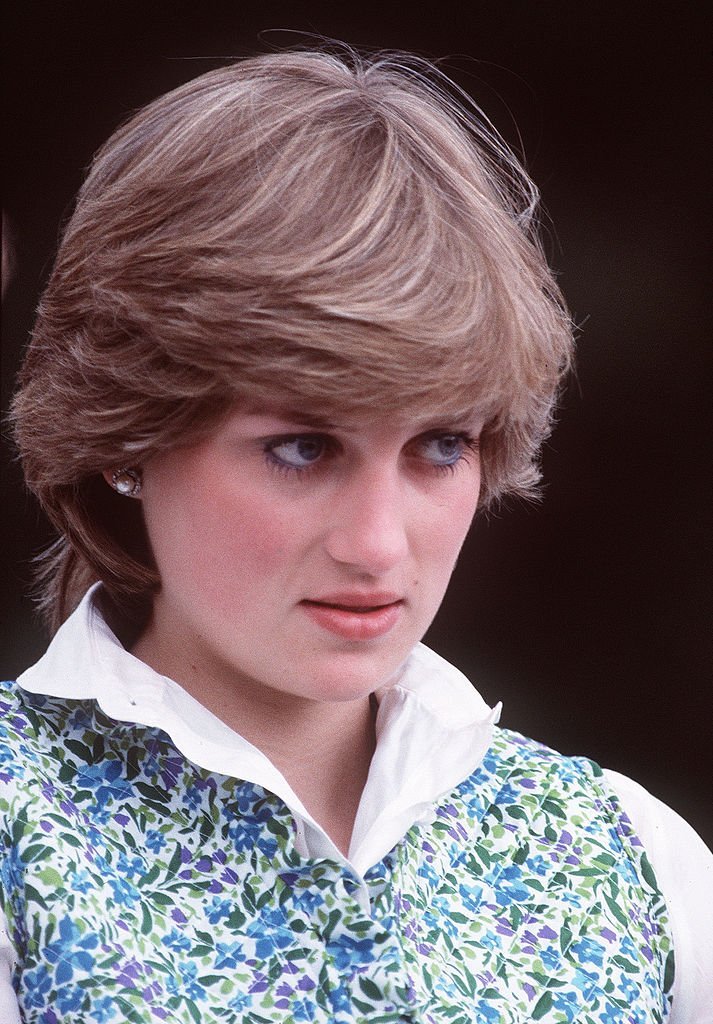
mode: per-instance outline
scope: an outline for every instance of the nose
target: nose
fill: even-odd
[[[408,499],[405,486],[396,471],[372,469],[355,475],[348,486],[343,485],[338,500],[333,507],[326,538],[326,550],[334,561],[360,572],[375,576],[382,576],[399,565],[407,556],[409,549],[407,525]]]

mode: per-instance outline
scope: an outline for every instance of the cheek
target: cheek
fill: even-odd
[[[186,452],[165,456],[162,461],[149,466],[145,476],[143,507],[147,529],[164,587],[190,581],[201,588],[201,593],[222,589],[224,582],[230,580],[234,586],[238,579],[254,575],[257,568],[262,573],[269,572],[284,558],[294,532],[290,521],[289,507],[282,508],[258,481],[235,480],[235,473],[209,457],[201,458],[199,449],[196,455]]]
[[[252,604],[262,591],[267,592],[276,579],[285,577],[296,560],[301,537],[294,513],[258,488],[230,488],[214,486],[210,491],[195,491],[192,497],[170,513],[172,526],[166,535],[159,532],[157,558],[165,589],[173,583],[187,592],[200,593],[202,602],[231,608],[235,612]],[[209,500],[202,495],[212,495]]]
[[[278,508],[263,496],[254,493],[241,495],[237,500],[229,494],[216,502],[206,525],[213,572],[233,580],[237,577],[246,578],[253,587],[259,584],[260,577],[272,577],[286,566],[298,545],[298,537],[289,514]]]
[[[425,552],[432,570],[434,581],[447,582],[453,570],[464,541],[472,522],[476,510],[479,491],[479,476],[474,479],[470,478],[467,483],[453,489],[447,500],[439,504],[430,520],[429,529],[425,532],[423,540]]]
[[[242,495],[239,502],[229,496],[217,497],[208,514],[199,510],[193,516],[193,536],[201,538],[202,550],[196,550],[195,557],[196,562],[218,574],[225,573],[235,576],[251,570],[253,566],[259,565],[263,571],[268,571],[274,563],[279,562],[284,546],[286,532],[279,520],[258,497]]]

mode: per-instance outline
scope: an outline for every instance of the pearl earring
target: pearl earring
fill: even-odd
[[[112,487],[121,495],[135,498],[139,496],[141,492],[142,486],[141,472],[138,468],[123,467],[113,471],[111,477]]]

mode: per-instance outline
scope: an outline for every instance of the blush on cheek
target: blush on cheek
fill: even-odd
[[[212,593],[217,593],[232,603],[240,600],[240,592],[246,594],[260,589],[260,583],[284,572],[288,556],[296,552],[298,545],[298,529],[291,516],[281,515],[270,502],[246,492],[239,503],[231,496],[213,503],[209,513],[197,516],[189,535],[194,564],[202,586]]]

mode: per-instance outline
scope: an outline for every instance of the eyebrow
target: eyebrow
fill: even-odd
[[[275,415],[290,422],[294,422],[295,424],[308,426],[316,429],[329,430],[333,430],[338,429],[338,425],[324,414],[307,410],[287,409],[276,410]]]
[[[291,427],[298,428],[302,426],[321,431],[349,430],[353,425],[348,420],[338,423],[326,414],[307,409],[277,406],[272,408],[258,407],[244,410],[250,415],[267,416],[283,421]],[[414,430],[419,433],[442,430],[468,430],[473,428],[473,417],[468,415],[452,415],[447,411],[441,414],[418,416],[414,423]]]
[[[338,425],[324,414],[306,409],[299,409],[281,406],[247,406],[242,410],[249,416],[274,418],[296,427],[303,426],[323,430],[333,430],[338,429]]]

